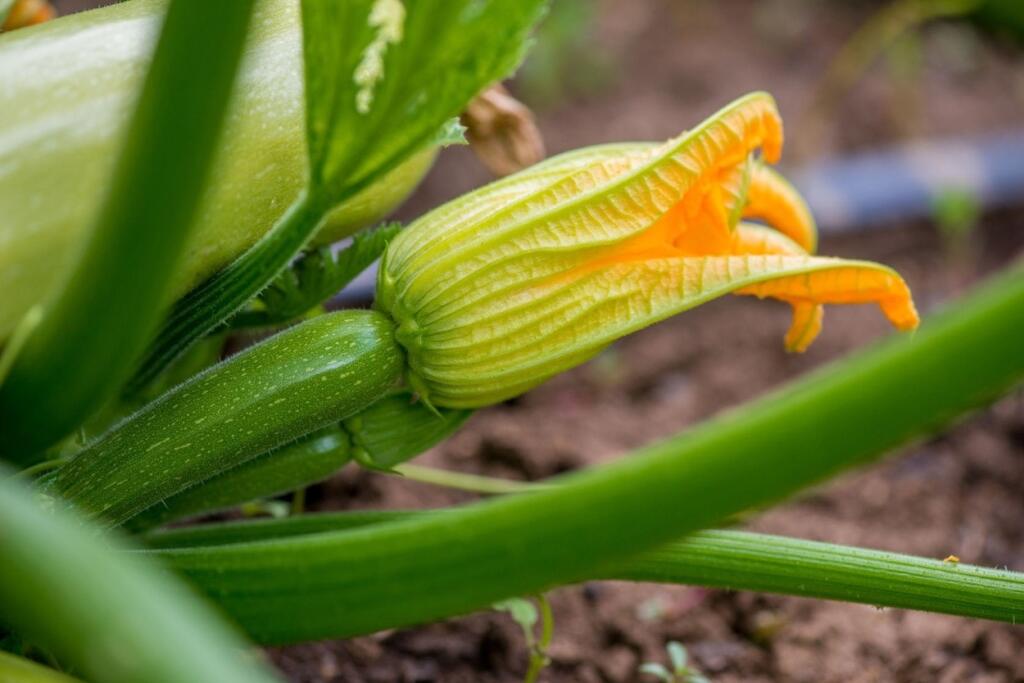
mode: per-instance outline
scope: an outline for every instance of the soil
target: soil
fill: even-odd
[[[871,69],[826,122],[814,122],[805,111],[836,48],[880,3],[630,1],[598,3],[590,40],[602,63],[569,64],[560,101],[533,100],[550,153],[610,140],[666,138],[677,133],[744,91],[764,88],[777,95],[797,157],[808,158],[919,137],[965,134],[1020,125],[1024,101],[1024,62],[1019,52],[981,36],[962,23],[924,30],[921,86],[909,98],[881,67]],[[805,681],[818,683],[874,681],[1005,683],[1024,680],[1024,630],[1012,626],[909,611],[681,586],[593,583],[552,592],[556,626],[550,665],[540,678],[551,683],[654,681],[637,673],[644,661],[666,662],[665,644],[673,639],[684,644],[697,667],[713,681]],[[602,356],[514,401],[477,413],[458,435],[417,460],[423,464],[530,481],[621,457],[628,450],[676,432],[889,333],[880,313],[869,307],[830,308],[822,336],[805,355],[786,355],[781,345],[789,314],[782,305],[736,297],[710,304],[623,340]],[[958,555],[965,563],[1024,568],[1024,399],[1019,393],[944,433],[754,517],[749,529],[930,556]],[[330,641],[270,650],[271,660],[294,681],[508,682],[523,680],[528,656],[522,633],[507,615],[492,612],[346,641]],[[1024,245],[1024,213],[1008,212],[987,217],[965,253],[945,247],[931,224],[895,225],[869,235],[824,239],[822,253],[877,260],[894,266],[906,277],[925,315],[1013,257]],[[314,506],[322,509],[432,507],[470,501],[472,496],[350,468],[309,493]],[[468,149],[448,150],[400,216],[407,220],[489,179]],[[971,46],[970,64],[952,70],[942,47],[950,31]],[[609,69],[615,72],[597,90],[573,91],[573,69]],[[512,85],[529,102],[532,91],[529,80]],[[800,146],[801,132],[810,129],[814,140]]]
[[[946,616],[813,600],[673,586],[594,583],[554,590],[555,636],[543,682],[644,681],[636,672],[641,662],[665,660],[664,645],[672,639],[684,643],[697,666],[714,681],[903,682],[1024,681],[1024,630],[1018,627]],[[885,319],[871,306],[829,309],[823,334],[805,355],[786,355],[780,342],[789,318],[784,306],[734,296],[700,308],[626,338],[596,360],[555,379],[515,401],[477,413],[455,437],[418,459],[422,464],[510,478],[534,480],[620,457],[630,449],[676,432],[887,334]],[[846,475],[750,520],[747,527],[759,531],[943,558],[953,553],[968,563],[1024,569],[1024,394],[1018,392],[947,432],[901,451],[879,464]],[[492,612],[369,637],[296,646],[271,651],[272,660],[296,682],[357,681],[521,681],[528,659],[522,634],[508,616]],[[894,227],[881,239],[846,238],[826,241],[822,251],[885,261],[905,275],[925,315],[1024,249],[1024,213],[993,216],[974,240],[975,255],[957,257],[944,250],[929,225]],[[319,509],[432,507],[468,501],[474,496],[350,468],[310,492],[311,503]]]
[[[957,135],[1021,126],[1024,107],[1024,57],[1019,50],[979,33],[967,23],[937,24],[920,33],[920,72],[913,87],[878,63],[825,118],[806,113],[835,51],[882,2],[812,2],[808,0],[622,0],[581,1],[593,19],[580,51],[565,50],[563,71],[551,74],[560,98],[541,97],[542,85],[523,80],[512,87],[536,109],[550,153],[605,141],[666,138],[695,123],[741,93],[760,88],[774,93],[788,125],[788,162],[915,138]],[[596,583],[553,591],[556,631],[543,681],[576,683],[654,681],[637,673],[642,662],[666,660],[664,645],[673,639],[685,644],[696,667],[716,682],[806,681],[818,683],[876,681],[1005,683],[1024,680],[1024,630],[1009,625],[876,607],[678,586]],[[880,313],[868,307],[830,308],[821,338],[803,355],[786,355],[781,346],[789,315],[782,305],[730,296],[622,340],[605,354],[514,401],[477,413],[457,436],[421,457],[420,463],[529,481],[622,457],[628,450],[686,428],[889,333]],[[755,530],[937,557],[955,554],[964,562],[1024,569],[1024,396],[1019,392],[947,431],[754,517],[746,525]],[[269,650],[269,658],[294,682],[520,682],[528,661],[523,635],[507,615],[487,612],[440,623],[343,641],[329,641]],[[931,224],[896,225],[868,235],[824,239],[822,253],[877,260],[894,266],[906,278],[924,315],[963,292],[974,280],[1004,265],[1024,248],[1024,212],[1010,211],[986,217],[966,251],[945,247]],[[349,468],[307,494],[314,509],[435,507],[469,501],[473,496]],[[466,148],[447,151],[400,217],[408,219],[489,179]]]
[[[631,0],[597,3],[590,42],[595,62],[569,65],[560,102],[533,100],[550,153],[603,141],[664,138],[676,134],[744,91],[767,88],[778,98],[797,157],[808,158],[919,137],[956,135],[1021,125],[1024,102],[1024,59],[1019,52],[982,36],[963,23],[935,26],[923,32],[921,86],[909,96],[881,67],[872,68],[825,122],[810,119],[806,111],[834,51],[879,3]],[[552,592],[556,626],[550,665],[540,680],[555,683],[654,681],[637,673],[642,662],[666,660],[664,645],[673,639],[685,644],[695,665],[713,681],[849,683],[873,681],[1005,683],[1024,680],[1024,629],[1007,625],[901,610],[680,586],[593,582]],[[423,464],[531,481],[612,459],[749,399],[888,333],[880,313],[869,307],[830,308],[822,336],[803,356],[786,355],[780,342],[789,318],[784,306],[734,296],[703,307],[623,340],[602,356],[514,401],[477,413],[458,435],[420,458]],[[955,554],[964,562],[1024,569],[1024,400],[1019,392],[950,430],[754,517],[747,526],[760,531],[937,557]],[[523,634],[507,615],[492,612],[346,641],[329,641],[271,650],[271,660],[295,682],[509,682],[522,680],[528,659]],[[879,260],[901,271],[925,314],[959,294],[979,277],[1002,266],[1024,247],[1024,213],[1008,212],[987,217],[966,253],[945,247],[931,224],[900,225],[869,235],[824,239],[822,253]],[[432,507],[464,502],[472,496],[349,468],[310,493],[314,506],[322,509]],[[408,219],[489,179],[468,149],[448,151],[400,216]],[[572,69],[612,70],[599,89],[574,90]],[[969,56],[952,68],[947,43],[958,38]],[[518,82],[518,94],[530,101],[531,84]],[[798,141],[807,129],[814,138],[802,146]]]

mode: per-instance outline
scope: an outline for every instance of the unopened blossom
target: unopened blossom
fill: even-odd
[[[470,193],[423,216],[390,243],[379,273],[377,305],[398,323],[397,339],[407,352],[410,382],[424,399],[438,406],[479,407],[520,394],[557,373],[585,361],[620,337],[728,293],[780,299],[792,305],[793,320],[784,342],[789,350],[803,351],[821,331],[823,304],[876,303],[896,329],[911,330],[919,324],[908,287],[896,272],[876,263],[812,256],[817,241],[813,219],[797,192],[766,164],[778,161],[784,140],[781,121],[772,97],[756,92],[734,102],[693,129],[662,144],[639,143],[597,146],[564,154]]]

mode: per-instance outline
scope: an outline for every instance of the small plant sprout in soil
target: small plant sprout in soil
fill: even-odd
[[[554,618],[547,591],[583,581],[608,580],[715,586],[914,609],[1014,623],[1024,619],[1024,574],[968,564],[719,528],[945,425],[1019,387],[1024,374],[1024,271],[1017,265],[940,312],[920,318],[905,279],[882,263],[819,255],[816,224],[800,193],[776,170],[785,137],[776,101],[765,91],[742,95],[665,141],[606,144],[564,152],[464,194],[403,225],[380,222],[417,183],[442,147],[464,142],[460,114],[470,110],[470,136],[491,166],[508,172],[543,154],[528,112],[494,84],[514,73],[547,6],[542,0],[251,0],[197,5],[186,0],[131,0],[0,35],[0,340],[0,680],[194,683],[280,681],[278,673],[245,648],[348,637],[428,623],[491,608],[508,613],[524,631],[527,683],[552,674]],[[473,413],[518,397],[593,358],[634,332],[732,294],[785,303],[791,322],[778,347],[801,354],[820,336],[826,307],[868,303],[899,333],[735,410],[600,465],[538,482],[512,482],[408,462],[455,434]],[[307,511],[306,488],[355,463],[374,482],[384,472],[488,495],[450,508]],[[373,307],[341,310],[329,299],[379,258]],[[642,673],[673,683],[706,681],[673,641],[665,664],[645,664]],[[480,141],[510,111],[517,122],[512,141]],[[513,164],[494,156],[511,143]]]
[[[529,662],[527,672],[524,678],[524,683],[535,683],[543,670],[550,662],[547,654],[554,632],[554,620],[551,606],[545,596],[539,594],[536,598],[536,603],[524,598],[512,598],[492,605],[495,610],[506,612],[519,625],[522,630],[529,654]],[[535,632],[540,621],[540,632],[539,637]]]
[[[640,668],[640,673],[645,675],[647,679],[653,679],[663,683],[710,683],[708,679],[695,669],[689,666],[688,653],[683,645],[675,641],[670,641],[665,649],[668,656],[669,666],[655,662],[645,663]]]

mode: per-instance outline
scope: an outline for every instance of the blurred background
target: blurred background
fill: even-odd
[[[1024,73],[1021,48],[1024,31],[1024,5],[1016,0],[855,1],[781,0],[710,2],[706,0],[556,0],[528,59],[510,87],[534,111],[549,154],[599,142],[666,139],[695,124],[737,96],[752,90],[767,90],[776,96],[788,130],[783,166],[791,172],[806,169],[809,163],[866,152],[890,152],[907,143],[946,142],[955,154],[943,155],[931,145],[912,146],[896,168],[872,167],[878,185],[901,183],[880,207],[851,201],[850,213],[888,218],[897,208],[912,213],[913,195],[926,185],[933,195],[974,192],[979,202],[998,194],[999,204],[1019,195],[1024,179],[996,151],[1024,153]],[[455,196],[487,180],[489,175],[469,160],[466,150],[451,150],[405,214],[412,218],[437,199]],[[869,177],[857,177],[857,188],[835,188],[834,193],[877,192]],[[825,229],[841,227],[854,216],[824,215]],[[821,208],[830,208],[823,194],[810,200]],[[812,179],[796,173],[806,189],[814,189]],[[826,166],[831,174],[850,167]],[[964,159],[974,152],[985,159]]]
[[[787,140],[782,167],[805,193],[822,226],[822,254],[877,260],[893,266],[906,278],[925,316],[1019,255],[1024,245],[1024,4],[1022,0],[555,0],[528,60],[507,88],[533,111],[548,154],[602,142],[666,139],[695,124],[742,93],[764,89],[776,96],[785,121]],[[664,643],[684,642],[696,667],[714,681],[915,681],[1007,683],[1024,680],[1024,635],[1019,628],[919,613],[684,587],[594,584],[554,592],[556,632],[544,681],[642,681],[640,663],[665,660]],[[803,356],[788,355],[781,346],[789,315],[784,305],[729,297],[672,319],[622,341],[593,361],[510,403],[476,414],[461,433],[420,460],[440,467],[518,479],[538,479],[613,458],[770,390],[783,382],[889,334],[881,314],[869,307],[829,307],[821,338]],[[1018,393],[939,438],[917,444],[882,464],[850,474],[785,505],[741,521],[746,528],[810,538],[1024,569],[1024,402]],[[520,681],[527,662],[522,634],[506,615],[485,614],[424,628],[274,650],[269,655],[295,681]],[[472,496],[351,468],[306,494],[312,509],[426,507],[464,502]],[[469,147],[449,148],[397,217],[405,221],[494,178]],[[95,3],[56,1],[61,14]]]

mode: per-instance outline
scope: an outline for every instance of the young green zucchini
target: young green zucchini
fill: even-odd
[[[371,469],[388,470],[419,455],[457,431],[471,414],[468,410],[430,409],[422,402],[415,401],[412,393],[404,389],[393,392],[341,422],[276,450],[263,454],[153,505],[125,523],[124,527],[133,531],[148,529],[189,516],[221,510],[254,500],[279,495],[323,480],[354,458],[362,465]]]
[[[69,268],[104,194],[124,126],[145,73],[152,45],[166,3],[162,0],[132,0],[99,9],[63,17],[42,25],[0,35],[0,251],[0,346],[27,310],[53,292]],[[307,174],[299,0],[263,0],[258,4],[208,191],[184,259],[172,283],[171,294],[175,299],[230,262],[261,237],[298,195]],[[434,148],[413,155],[380,180],[335,209],[314,241],[331,242],[379,220],[407,195],[433,162]]]
[[[106,433],[61,469],[47,482],[47,492],[62,497],[87,514],[101,516],[107,523],[118,524],[169,497],[270,450],[357,413],[386,394],[401,378],[405,360],[394,339],[392,322],[374,311],[345,311],[316,317],[258,344],[169,391]]]
[[[224,510],[247,502],[279,495],[304,487],[327,478],[351,460],[350,437],[338,427],[332,426],[277,449],[258,456],[151,506],[123,524],[125,529],[136,532],[192,516]]]

